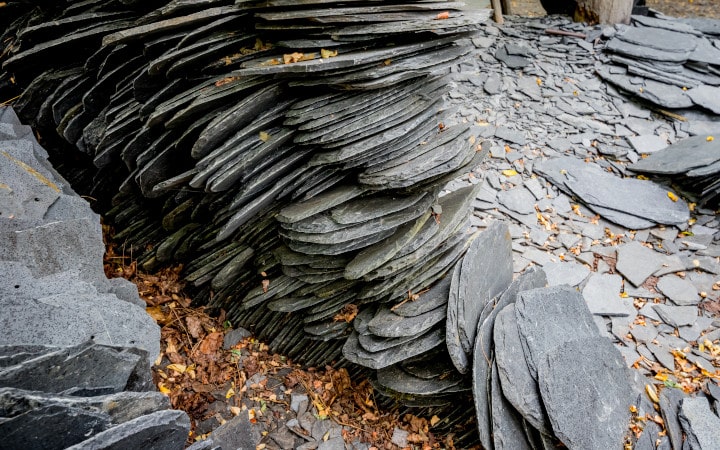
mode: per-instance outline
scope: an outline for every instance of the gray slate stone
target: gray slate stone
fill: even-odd
[[[530,214],[535,212],[534,206],[536,202],[534,197],[528,190],[521,186],[505,191],[505,190],[498,192],[497,197],[498,202],[499,202],[507,208],[520,214]]]
[[[617,252],[617,260],[616,269],[629,281],[636,286],[640,286],[647,278],[658,270],[662,268],[666,260],[662,255],[642,245],[636,241],[619,246]]]
[[[593,314],[607,316],[628,316],[635,317],[636,311],[631,298],[621,298],[620,293],[622,285],[622,280],[619,275],[601,274],[596,273],[591,276],[583,289],[582,294],[587,304],[589,309]]]
[[[129,421],[105,431],[69,448],[73,450],[84,450],[104,448],[111,449],[152,448],[160,450],[175,450],[183,447],[190,429],[190,419],[184,411],[172,410],[164,410],[143,416]]]
[[[700,300],[697,289],[693,284],[686,280],[682,279],[675,275],[667,275],[660,278],[657,284],[657,288],[675,304],[681,306],[686,306],[697,305]]]
[[[609,449],[621,447],[630,419],[629,408],[636,394],[632,388],[631,375],[620,354],[608,339],[596,337],[567,340],[546,353],[538,365],[538,380],[543,401],[555,435],[570,449]]]
[[[507,225],[501,222],[494,222],[473,241],[463,259],[459,277],[457,309],[457,327],[461,346],[467,355],[473,352],[479,320],[484,307],[494,298],[500,295],[510,284],[512,280],[512,258],[511,239]],[[454,305],[448,304],[449,310]]]
[[[572,286],[576,286],[583,282],[591,272],[586,266],[571,262],[550,262],[543,265],[543,271],[546,273],[549,286],[567,285]]]
[[[681,390],[668,388],[661,391],[659,397],[659,401],[660,411],[665,422],[665,426],[671,444],[673,449],[682,449],[683,433],[678,415],[681,403],[686,396]]]
[[[550,424],[543,406],[538,384],[532,375],[526,361],[516,322],[514,305],[510,304],[500,311],[496,317],[493,338],[495,349],[495,361],[498,372],[498,377],[505,399],[535,428],[547,434],[551,432]]]
[[[685,432],[690,449],[695,450],[712,450],[717,449],[720,442],[720,418],[712,412],[707,397],[684,398],[680,405],[679,418],[683,431]]]
[[[691,89],[687,92],[694,103],[705,108],[706,108],[716,114],[720,114],[720,87],[709,86],[707,85],[701,85]]]
[[[545,354],[569,339],[595,338],[600,336],[591,314],[581,294],[574,289],[566,286],[544,288],[534,289],[519,293],[516,305],[516,315],[518,330],[530,372],[536,379],[538,364],[545,359]],[[572,335],[568,337],[567,324],[573,324]]]
[[[530,450],[532,447],[527,441],[524,430],[523,418],[507,401],[503,395],[503,391],[500,386],[500,381],[497,368],[494,364],[491,379],[491,403],[493,439],[494,448],[498,450]]]
[[[653,306],[653,308],[664,322],[673,327],[678,328],[684,326],[691,326],[698,320],[698,312],[696,306],[678,306],[658,304]]]

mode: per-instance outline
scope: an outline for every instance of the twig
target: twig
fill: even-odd
[[[545,33],[549,35],[557,35],[561,36],[574,37],[582,39],[586,39],[587,35],[583,33],[566,31],[562,30],[554,29],[547,29],[546,28]]]
[[[18,99],[23,95],[21,94],[0,103],[0,106],[5,106]]]

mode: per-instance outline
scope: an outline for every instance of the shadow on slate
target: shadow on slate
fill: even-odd
[[[542,448],[553,441],[560,442],[570,449],[601,448],[615,448],[622,446],[630,421],[629,407],[640,394],[619,352],[609,340],[601,336],[581,294],[569,286],[535,287],[544,284],[544,277],[536,272],[528,272],[517,279],[503,295],[494,312],[480,326],[481,337],[485,323],[493,328],[490,350],[483,349],[483,341],[477,340],[473,382],[480,437],[483,445],[498,448]]]
[[[180,262],[197,304],[225,310],[233,325],[251,329],[273,349],[306,364],[388,369],[379,378],[401,392],[406,373],[416,393],[445,373],[453,379],[427,398],[404,399],[411,405],[468,396],[470,383],[448,364],[440,375],[418,374],[416,360],[444,348],[448,275],[472,243],[470,217],[479,184],[439,196],[446,183],[477,167],[487,153],[469,126],[443,126],[454,112],[445,102],[452,68],[471,53],[471,36],[489,17],[489,11],[470,11],[453,2],[399,1],[303,2],[300,6],[283,1],[214,0],[198,3],[175,0],[111,4],[63,2],[51,7],[21,10],[3,34],[12,50],[1,57],[0,81],[13,76],[25,93],[16,103],[18,114],[49,137],[66,143],[55,146],[57,161],[91,161],[80,170],[71,170],[75,188],[98,200],[96,205],[145,271]],[[471,353],[479,313],[470,302],[460,313],[458,325],[464,353]],[[442,425],[447,431],[472,416],[469,410]],[[511,264],[499,270],[500,284],[510,282]],[[472,270],[484,270],[490,265],[466,268],[461,284]],[[500,288],[493,287],[480,301],[487,302]],[[348,311],[368,319],[363,326]],[[496,233],[490,230],[480,233],[482,240]],[[71,46],[73,55],[60,58]]]
[[[688,205],[682,200],[673,201],[670,197],[668,189],[651,181],[632,178],[623,178],[571,157],[556,157],[535,164],[532,169],[568,195],[577,198],[593,211],[608,220],[629,229],[645,229],[659,224],[670,225],[684,225],[690,217]]]
[[[635,172],[652,175],[666,182],[672,183],[679,191],[689,198],[709,206],[717,206],[720,202],[720,181],[717,176],[720,171],[720,140],[716,140],[714,136],[698,135],[677,142],[649,155],[635,163],[628,166],[629,169]]]
[[[4,312],[0,319],[0,430],[3,434],[2,448],[53,449],[76,448],[140,448],[177,449],[183,446],[190,427],[189,417],[183,412],[170,410],[169,398],[155,391],[149,368],[159,353],[159,327],[147,316],[135,286],[124,280],[108,280],[104,275],[102,257],[104,250],[99,218],[47,161],[47,154],[10,108],[0,108],[0,178],[3,182],[0,192],[0,292],[0,306]]]

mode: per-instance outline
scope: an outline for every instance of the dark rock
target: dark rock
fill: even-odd
[[[541,398],[538,383],[533,377],[526,361],[515,318],[515,307],[511,304],[498,313],[495,322],[494,332],[495,358],[499,382],[505,399],[536,429],[548,434],[551,429]]]
[[[497,367],[493,366],[491,381],[491,400],[493,443],[495,449],[516,449],[521,450],[526,449],[530,450],[533,447],[528,443],[524,432],[523,417],[517,413],[503,395],[498,374]]]
[[[615,347],[606,339],[595,337],[575,339],[561,343],[545,354],[538,364],[538,380],[543,401],[555,434],[568,448],[614,448],[622,444],[630,415],[629,408],[633,401],[634,394],[629,371]],[[583,389],[576,388],[584,385]]]
[[[598,331],[587,306],[581,295],[575,290],[566,286],[534,289],[519,293],[515,308],[518,330],[525,353],[526,361],[532,375],[536,379],[538,366],[545,358],[547,353],[568,340],[565,324],[574,323],[572,339],[594,338],[598,337]]]
[[[683,441],[683,431],[681,427],[679,416],[680,405],[684,398],[688,398],[680,390],[674,389],[664,389],[660,392],[659,399],[660,411],[665,422],[665,426],[671,444],[673,449],[681,449]]]
[[[715,448],[720,440],[720,418],[713,413],[711,409],[707,398],[703,397],[696,397],[694,398],[686,398],[681,401],[679,412],[679,419],[683,430],[687,437],[687,442],[691,449],[710,449]]]
[[[146,448],[151,446],[158,449],[175,449],[183,447],[190,429],[190,419],[184,411],[166,410],[139,417],[107,430],[69,448],[76,450],[103,448]]]

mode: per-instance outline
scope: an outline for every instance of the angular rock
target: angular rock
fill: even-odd
[[[694,398],[685,398],[680,405],[679,416],[681,426],[687,437],[687,441],[691,449],[710,449],[715,448],[720,441],[720,418],[712,412],[707,398],[703,397],[696,397]]]
[[[619,353],[609,341],[603,338],[577,338],[564,342],[546,353],[538,366],[538,381],[543,401],[555,434],[569,449],[602,448],[615,448],[622,443],[630,416],[629,408],[636,394],[632,388],[630,372]],[[583,389],[576,388],[583,385]]]
[[[150,446],[154,448],[171,450],[183,447],[190,429],[190,420],[185,412],[174,410],[164,410],[143,416],[129,421],[105,431],[69,448],[75,450],[103,448],[146,448]]]

